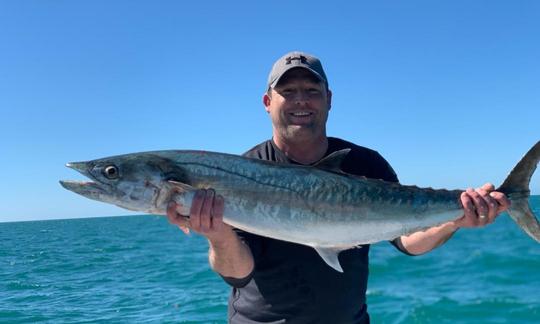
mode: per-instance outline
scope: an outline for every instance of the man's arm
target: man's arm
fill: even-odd
[[[499,214],[504,211],[510,206],[510,202],[503,193],[494,191],[494,186],[488,183],[476,190],[469,189],[461,194],[461,200],[464,210],[464,215],[457,220],[445,223],[439,226],[430,228],[424,231],[417,232],[409,235],[400,237],[402,247],[409,253],[415,255],[426,253],[443,244],[460,228],[482,227],[492,223]]]
[[[214,190],[210,189],[206,190],[202,189],[195,194],[188,219],[186,215],[180,215],[181,206],[173,202],[170,203],[167,210],[167,215],[169,222],[178,226],[185,234],[189,233],[190,229],[197,233],[206,237],[209,242],[209,262],[213,270],[217,272],[224,277],[235,278],[240,279],[245,278],[253,271],[254,265],[253,257],[249,248],[238,236],[229,225],[223,222],[223,211],[224,201],[222,196],[216,196]]]

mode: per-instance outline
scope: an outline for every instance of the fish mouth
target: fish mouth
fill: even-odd
[[[59,183],[66,189],[76,193],[92,199],[98,200],[98,198],[107,192],[104,188],[97,183],[89,181],[82,181],[64,180],[60,180]]]
[[[103,196],[109,193],[108,185],[99,182],[93,177],[89,171],[88,163],[84,162],[71,162],[66,164],[66,166],[77,171],[82,174],[91,179],[97,181],[86,181],[64,180],[60,180],[60,185],[66,189],[91,199],[97,200],[101,201]]]

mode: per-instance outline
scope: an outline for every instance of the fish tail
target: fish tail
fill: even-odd
[[[540,224],[537,218],[531,210],[529,203],[530,190],[529,187],[530,180],[535,170],[540,159],[540,141],[538,141],[525,155],[517,164],[507,177],[504,182],[497,190],[505,194],[511,200],[511,205],[507,212],[518,225],[524,231],[535,240],[540,243]]]

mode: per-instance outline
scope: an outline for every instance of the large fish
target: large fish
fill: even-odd
[[[175,151],[171,150],[129,154],[83,162],[67,163],[68,167],[75,169],[94,181],[89,182],[61,181],[62,186],[88,198],[117,205],[126,209],[156,214],[165,214],[168,201],[174,200],[184,206],[184,214],[188,215],[196,188],[214,188],[225,200],[223,221],[235,227],[259,235],[306,245],[314,248],[327,263],[338,271],[342,271],[337,257],[339,252],[356,246],[391,239],[459,218],[464,212],[459,198],[462,190],[438,190],[408,186],[343,173],[339,167],[348,150],[344,150],[333,153],[314,166],[304,166],[276,163],[227,154],[198,151]],[[540,159],[540,140],[529,151],[515,167],[504,182],[497,190],[506,194],[512,204],[508,212],[520,227],[536,241],[540,242],[540,224],[530,209],[528,203],[530,179]]]

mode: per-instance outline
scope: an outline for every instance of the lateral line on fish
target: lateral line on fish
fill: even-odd
[[[261,185],[277,188],[283,189],[297,194],[300,194],[301,192],[288,187],[276,185],[271,183],[262,182],[248,176],[221,168],[222,167],[199,163],[194,162],[191,162],[187,163],[179,163],[179,165],[193,165],[205,167],[205,168],[218,170],[228,174],[234,175],[251,181],[257,183]]]

